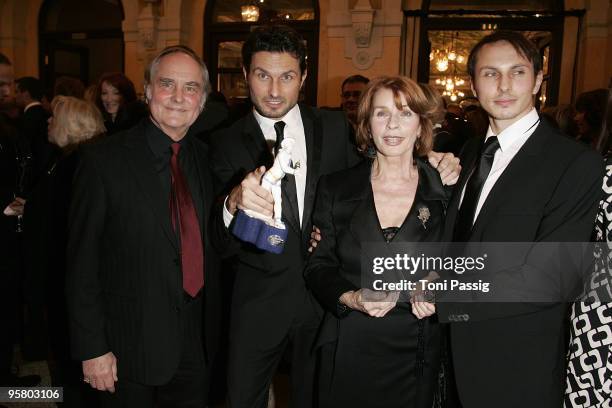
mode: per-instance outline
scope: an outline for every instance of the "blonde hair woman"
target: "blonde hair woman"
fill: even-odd
[[[96,106],[83,100],[68,96],[58,96],[53,99],[51,104],[53,116],[49,118],[48,135],[50,142],[58,146],[64,150],[71,150],[79,144],[105,132],[104,121],[101,113]]]

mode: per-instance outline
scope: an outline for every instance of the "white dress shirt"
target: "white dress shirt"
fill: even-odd
[[[473,224],[477,218],[482,207],[492,189],[499,178],[503,173],[517,153],[526,142],[536,129],[540,120],[539,115],[534,107],[532,110],[520,119],[505,129],[497,135],[500,147],[495,154],[491,170],[483,186],[477,205],[473,221]],[[490,126],[489,127],[486,136],[485,141],[494,134]],[[466,182],[461,195],[461,203],[463,202],[463,198],[467,184]]]
[[[282,118],[271,119],[263,116],[254,109],[254,115],[266,140],[273,145],[276,140],[276,133],[274,128],[274,124],[279,121],[285,122],[284,133],[284,138],[292,137],[295,141],[292,152],[292,160],[294,164],[299,163],[299,167],[294,176],[295,178],[300,224],[302,223],[303,212],[307,170],[307,155],[305,135],[299,106],[297,104]],[[228,227],[233,219],[233,215],[228,211],[225,204],[223,207],[223,217],[225,226]]]

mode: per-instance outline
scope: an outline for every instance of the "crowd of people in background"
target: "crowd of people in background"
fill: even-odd
[[[249,106],[247,115],[237,120],[237,111],[245,108],[229,106],[222,94],[202,88],[203,96],[193,103],[192,115],[175,145],[188,133],[188,141],[179,147],[192,154],[211,148],[215,191],[224,195],[223,214],[219,205],[218,217],[205,227],[215,229],[215,251],[232,252],[240,261],[232,266],[240,271],[234,289],[229,341],[228,384],[232,406],[267,403],[271,376],[291,341],[293,354],[289,360],[294,366],[307,366],[306,374],[292,370],[295,406],[311,406],[315,361],[307,356],[317,340],[328,362],[323,361],[324,385],[329,392],[334,374],[335,391],[319,395],[323,404],[357,404],[381,391],[368,382],[368,376],[359,377],[361,392],[372,386],[372,394],[352,394],[355,376],[379,361],[355,363],[356,355],[337,353],[325,345],[319,332],[321,309],[313,304],[305,283],[295,284],[305,267],[310,288],[328,302],[323,305],[332,316],[324,322],[329,331],[340,327],[335,319],[347,307],[367,313],[360,315],[365,321],[355,321],[356,330],[368,329],[370,311],[351,296],[359,289],[345,281],[330,295],[330,282],[320,274],[336,247],[324,247],[307,266],[302,241],[307,242],[312,224],[310,216],[327,228],[318,237],[322,243],[336,226],[313,206],[316,185],[303,174],[293,181],[302,192],[293,209],[299,246],[288,247],[284,261],[273,266],[268,256],[244,247],[233,247],[227,229],[236,210],[255,205],[245,199],[263,173],[255,166],[273,159],[265,154],[253,161],[248,153],[274,142],[280,132],[270,119],[283,119],[285,135],[306,134],[303,164],[313,165],[310,156],[313,143],[327,151],[312,160],[320,160],[325,174],[349,168],[360,160],[350,149],[369,145],[371,158],[382,151],[382,130],[379,137],[372,127],[369,143],[366,129],[376,108],[371,106],[375,97],[389,110],[390,120],[395,120],[398,97],[411,110],[428,119],[413,124],[431,127],[431,134],[418,133],[413,151],[419,151],[418,167],[404,169],[411,182],[404,187],[413,190],[409,200],[443,200],[435,196],[413,198],[421,193],[421,188],[444,190],[437,171],[426,164],[431,151],[465,157],[466,149],[491,137],[490,109],[479,101],[482,97],[468,97],[457,104],[442,97],[437,88],[405,79],[370,79],[358,74],[347,78],[341,83],[341,106],[332,109],[310,109],[296,100],[307,70],[294,55],[301,55],[301,49],[257,48],[261,43],[245,43],[253,48],[242,53],[254,110]],[[14,344],[18,344],[23,360],[48,360],[53,385],[65,387],[65,406],[93,406],[95,397],[88,384],[83,383],[82,363],[73,360],[67,339],[70,327],[65,297],[68,263],[66,248],[70,240],[69,222],[85,222],[91,212],[70,212],[74,175],[89,173],[77,185],[81,196],[92,200],[110,200],[106,205],[122,208],[113,201],[115,192],[102,192],[111,164],[104,164],[100,173],[94,165],[78,171],[81,147],[100,140],[111,140],[105,145],[108,152],[120,152],[113,143],[138,131],[149,135],[159,128],[170,136],[173,120],[153,110],[166,106],[163,97],[171,81],[183,81],[168,74],[168,79],[158,78],[171,59],[200,60],[181,48],[159,58],[145,94],[140,99],[132,81],[122,73],[107,73],[87,87],[78,78],[58,77],[51,92],[35,77],[14,78],[11,61],[0,53],[0,386],[34,386],[40,383],[40,377],[19,375],[19,367],[14,367]],[[566,137],[598,152],[606,160],[605,196],[599,208],[594,240],[605,242],[612,240],[612,220],[609,217],[611,163],[612,95],[608,88],[580,93],[573,104],[539,108],[539,116]],[[589,401],[598,401],[606,389],[610,398],[610,379],[603,378],[600,371],[588,373],[583,361],[589,339],[586,339],[580,321],[609,326],[595,309],[576,302],[572,312],[566,406],[572,406],[581,390],[587,389]],[[346,181],[353,177],[368,186],[372,183],[373,195],[365,201],[384,198],[384,185],[374,177],[370,180],[370,165],[327,179],[323,189],[328,195],[351,187]],[[278,99],[270,98],[264,89],[265,76],[275,76],[278,68],[289,67],[278,75],[292,72],[295,92],[286,88]],[[405,333],[428,329],[426,340],[440,342],[437,322],[423,326],[419,319],[404,321]],[[384,354],[391,363],[377,367],[381,376],[414,369],[393,360],[399,355],[392,351]],[[391,393],[397,403],[410,405],[417,397],[412,384]],[[108,232],[103,215],[92,229],[96,234],[108,234],[119,243],[121,229]],[[384,240],[390,242],[407,215],[403,212],[386,224],[397,228],[384,231]],[[612,358],[608,346],[594,347],[609,375]],[[195,185],[191,177],[202,184],[200,193],[211,192],[203,174],[187,173],[188,185]],[[431,406],[441,396],[429,391],[426,396],[419,394],[420,406]],[[377,161],[373,172],[397,170],[393,161]],[[213,295],[186,300],[180,307],[189,310],[198,302],[210,302]],[[263,133],[261,147],[237,136]],[[147,378],[135,362],[134,368],[118,365],[136,378]],[[308,139],[314,122],[325,140],[317,142]],[[418,194],[415,174],[431,178],[433,187],[419,184]],[[370,347],[377,339],[356,341],[352,350]],[[427,372],[427,387],[434,387],[439,372]],[[89,182],[99,196],[89,198],[83,191]],[[401,345],[407,356],[417,355],[412,344]],[[334,372],[333,364],[344,364],[354,371]],[[189,319],[201,319],[196,313],[180,323],[194,332]],[[84,358],[95,357],[95,347],[81,353]],[[448,357],[432,350],[436,364]],[[399,237],[408,241],[425,239],[423,235]],[[130,186],[118,182],[129,201]],[[406,158],[415,157],[411,148],[401,153]],[[384,334],[395,329],[382,326],[375,328]],[[160,174],[171,171],[164,167],[151,167]],[[292,37],[292,31],[268,34]],[[433,231],[442,237],[443,222]],[[207,285],[213,285],[213,274],[206,275]],[[208,214],[205,208],[194,207],[198,214]],[[170,160],[161,154],[150,161]],[[206,251],[212,251],[212,243],[203,242]],[[300,309],[299,319],[288,311]],[[267,300],[259,299],[257,293],[267,293]],[[188,348],[198,349],[192,343],[180,343]],[[446,206],[438,208],[443,220]],[[123,168],[112,159],[118,173]],[[346,140],[330,140],[346,134]],[[264,274],[259,264],[269,265]],[[96,150],[88,156],[98,160]],[[199,167],[197,158],[189,166]],[[293,281],[282,274],[293,273]],[[124,223],[131,223],[128,212]],[[176,358],[183,364],[185,355]],[[265,358],[258,355],[265,348]],[[163,188],[174,189],[174,183]]]

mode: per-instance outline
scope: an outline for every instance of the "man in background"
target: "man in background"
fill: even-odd
[[[359,100],[362,93],[369,82],[369,79],[361,75],[354,75],[347,78],[342,82],[341,91],[341,108],[345,113],[354,131],[356,125]]]
[[[0,386],[16,386],[25,387],[37,385],[40,381],[40,377],[34,375],[30,376],[18,377],[11,372],[14,344],[18,330],[21,296],[22,291],[19,259],[18,230],[18,215],[23,214],[23,203],[15,200],[19,175],[18,156],[20,155],[16,130],[12,125],[11,120],[2,112],[5,108],[10,107],[13,101],[13,68],[11,62],[4,54],[0,53],[0,228],[0,321],[4,327],[0,335]]]
[[[30,147],[31,163],[28,163],[29,171],[28,180],[23,181],[25,184],[23,189],[27,193],[40,177],[46,169],[53,157],[57,152],[53,145],[48,141],[47,133],[48,121],[50,115],[43,107],[41,101],[44,94],[44,89],[41,81],[33,77],[22,77],[15,81],[16,86],[15,101],[16,105],[23,111],[19,121],[19,130],[20,138]]]

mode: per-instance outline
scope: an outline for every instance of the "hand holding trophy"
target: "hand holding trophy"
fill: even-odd
[[[261,186],[271,192],[274,202],[274,212],[271,218],[251,210],[239,210],[232,229],[233,234],[241,240],[252,243],[258,248],[268,252],[279,254],[283,252],[285,241],[287,237],[287,231],[285,223],[281,220],[282,216],[282,193],[281,188],[282,180],[286,174],[294,175],[300,165],[294,165],[292,158],[292,150],[296,140],[285,137],[276,156],[272,167],[268,169],[262,178]]]

